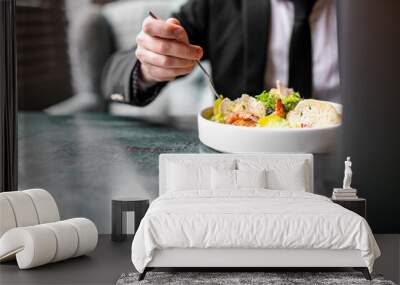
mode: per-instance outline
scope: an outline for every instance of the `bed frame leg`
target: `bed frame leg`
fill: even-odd
[[[354,270],[360,271],[362,272],[366,280],[372,280],[371,276],[367,267],[358,267],[353,269],[356,269]]]
[[[148,272],[148,268],[146,267],[143,272],[139,274],[138,281],[142,281],[145,277],[147,272]]]

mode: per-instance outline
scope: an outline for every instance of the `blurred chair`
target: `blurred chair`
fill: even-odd
[[[100,7],[92,4],[79,13],[70,24],[69,47],[70,52],[72,76],[75,94],[68,100],[57,104],[47,109],[48,113],[57,115],[64,114],[71,114],[84,111],[104,111],[109,110],[111,114],[146,117],[150,116],[164,117],[172,115],[194,115],[202,108],[212,104],[213,98],[208,88],[204,76],[197,67],[193,73],[168,85],[154,102],[145,107],[135,107],[118,103],[112,103],[108,106],[101,93],[100,86],[102,70],[108,58],[117,50],[130,49],[135,46],[135,39],[141,28],[142,22],[150,10],[161,18],[165,19],[185,1],[179,0],[166,1],[146,0],[126,0],[110,3]]]

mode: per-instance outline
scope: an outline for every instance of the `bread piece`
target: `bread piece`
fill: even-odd
[[[234,112],[233,110],[235,106],[234,102],[232,101],[228,98],[224,98],[221,103],[220,106],[220,113],[225,117],[229,116],[230,114]]]
[[[251,113],[259,117],[263,117],[266,113],[265,106],[260,102],[253,97],[252,97],[244,93],[241,97],[233,101],[228,98],[224,98],[220,105],[220,111],[223,116],[226,117],[230,116],[233,113]]]
[[[335,125],[341,123],[341,116],[334,107],[333,105],[327,102],[312,99],[308,99],[299,102],[295,108],[287,114],[287,119],[290,125],[294,127],[325,127]]]

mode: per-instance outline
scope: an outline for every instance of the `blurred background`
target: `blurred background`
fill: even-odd
[[[135,116],[158,115],[193,115],[204,106],[210,105],[212,100],[202,75],[198,70],[188,77],[168,86],[154,104],[141,109],[116,103],[108,104],[100,92],[100,79],[102,70],[109,56],[118,50],[134,48],[136,36],[141,28],[141,23],[150,9],[165,19],[185,1],[181,0],[78,0],[17,0],[17,31],[19,111],[44,111],[50,114],[60,115],[73,114],[86,111],[105,112]],[[187,95],[194,92],[198,94]]]

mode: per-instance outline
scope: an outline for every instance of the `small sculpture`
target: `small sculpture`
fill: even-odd
[[[352,163],[349,156],[346,160],[345,163],[344,179],[343,182],[343,189],[352,189],[351,185],[352,177]]]

